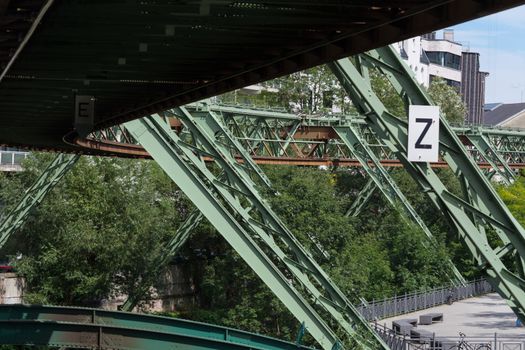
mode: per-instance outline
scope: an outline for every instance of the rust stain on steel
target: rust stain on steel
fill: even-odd
[[[300,157],[288,157],[252,156],[252,158],[257,164],[280,165],[313,166],[354,167],[360,166],[359,160],[350,158],[336,158]],[[104,152],[108,156],[115,156],[141,158],[146,158],[151,159],[151,157],[141,146],[130,144],[119,143],[111,141],[99,141],[88,139],[76,139],[77,146],[91,150],[96,150]],[[381,164],[386,167],[403,167],[402,163],[397,160],[382,160]],[[447,168],[448,164],[443,161],[431,163],[431,168]],[[525,163],[509,163],[510,168],[520,169],[525,168]],[[478,166],[484,169],[492,168],[488,162],[478,162]],[[214,160],[209,157],[202,157],[207,162],[211,162]],[[237,161],[242,162],[241,157],[236,157]]]

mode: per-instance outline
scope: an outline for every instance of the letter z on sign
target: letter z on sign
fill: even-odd
[[[439,107],[437,106],[409,105],[409,112],[408,135],[408,152],[407,156],[409,161],[418,162],[437,162],[439,155]]]

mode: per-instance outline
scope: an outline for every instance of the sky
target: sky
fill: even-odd
[[[480,52],[481,71],[489,72],[486,83],[486,103],[497,102],[512,103],[525,102],[525,5],[509,10],[451,27],[454,31],[455,41],[462,43],[465,49],[470,49],[471,52]],[[439,32],[438,38],[442,37]]]

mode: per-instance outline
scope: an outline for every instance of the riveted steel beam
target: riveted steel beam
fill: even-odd
[[[179,319],[132,313],[116,312],[98,309],[29,305],[0,305],[0,344],[13,345],[46,346],[69,348],[114,349],[160,349],[189,348],[197,350],[214,349],[230,349],[305,350],[309,348],[285,341],[229,328]]]
[[[492,144],[489,138],[483,135],[482,131],[478,129],[475,133],[468,133],[467,136],[470,142],[475,146],[477,150],[481,155],[491,166],[494,173],[490,177],[494,175],[498,175],[500,180],[509,185],[515,180],[516,174],[509,166],[502,156]]]
[[[352,203],[348,210],[346,211],[345,216],[350,217],[357,217],[362,211],[365,205],[369,200],[372,195],[377,188],[377,186],[373,178],[369,178]]]
[[[221,148],[224,152],[229,153],[237,157],[236,159],[240,165],[238,170],[247,178],[254,177],[259,184],[271,190],[271,182],[238,141],[225,126],[224,122],[216,112],[208,111],[195,111],[192,115],[194,118],[195,122],[216,138],[216,146]],[[167,248],[166,254],[160,258],[156,265],[159,267],[165,266],[176,254],[190,237],[191,233],[200,223],[204,217],[199,210],[193,210],[183,222],[169,242]],[[146,292],[149,286],[143,286],[144,290],[138,292],[132,297],[128,298],[122,306],[120,310],[127,311],[131,311],[136,306],[140,299]],[[180,108],[176,111],[179,112],[178,118],[185,118],[188,112],[184,108]],[[163,117],[174,116],[172,112],[166,111]],[[224,173],[218,177],[220,181],[224,181]]]
[[[59,154],[48,166],[37,179],[26,191],[24,195],[18,203],[2,220],[0,224],[0,248],[4,246],[13,233],[15,233],[26,221],[32,209],[34,209],[71,168],[79,158],[79,155],[63,154]]]
[[[299,321],[304,322],[308,330],[323,348],[329,349],[341,342],[335,333],[342,335],[343,343],[364,348],[388,348],[384,344],[313,259],[304,249],[259,195],[251,179],[239,171],[239,165],[231,154],[217,147],[218,140],[197,123],[187,111],[177,109],[175,113],[184,116],[182,120],[192,137],[184,141],[159,117],[152,116],[127,123],[126,127],[188,196],[207,218],[285,305]],[[227,181],[220,181],[197,155],[205,155],[213,158],[226,175]],[[336,328],[327,325],[335,321]]]
[[[394,208],[401,208],[403,216],[417,225],[425,235],[426,239],[422,243],[428,247],[437,245],[437,243],[433,235],[415,209],[414,209],[386,169],[382,166],[380,161],[354,126],[351,125],[343,127],[334,127],[340,137],[360,163],[363,168],[378,188],[380,189],[384,196]],[[447,264],[450,269],[450,280],[455,284],[465,284],[465,280],[449,258]]]
[[[520,260],[525,256],[525,232],[506,207],[477,165],[473,162],[464,146],[445,120],[441,118],[439,135],[441,156],[456,174],[461,174],[467,182],[466,188],[471,200],[465,195],[462,199],[450,192],[432,169],[428,163],[415,163],[408,161],[406,152],[408,139],[407,122],[391,114],[368,86],[366,80],[354,66],[350,60],[344,59],[329,65],[352,99],[361,114],[365,115],[370,126],[376,134],[394,153],[431,201],[445,216],[457,231],[460,238],[469,247],[479,266],[485,270],[491,283],[504,298],[519,318],[525,321],[525,281],[523,277],[523,264],[518,264],[516,273],[513,266],[507,266],[501,256],[512,250],[494,247],[489,244],[484,232],[477,227],[480,221],[486,226],[496,227],[503,245],[511,244]],[[384,74],[410,103],[426,105],[433,104],[426,93],[412,77],[410,70],[390,46],[361,55],[372,66]]]

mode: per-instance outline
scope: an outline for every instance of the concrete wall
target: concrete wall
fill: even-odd
[[[22,303],[23,299],[24,280],[16,275],[15,273],[0,273],[0,304],[18,304]]]
[[[171,312],[188,310],[195,301],[195,285],[189,272],[186,265],[182,264],[170,266],[168,271],[164,276],[157,289],[152,289],[154,298],[148,305],[144,305],[140,308],[146,311]],[[103,301],[101,307],[110,310],[117,310],[119,306],[123,304],[127,298],[125,294],[109,300]]]
[[[429,85],[429,74],[428,70],[429,64],[421,62],[422,48],[422,40],[420,36],[405,40],[394,45],[393,46],[399,54],[402,48],[408,57],[403,59],[415,73],[415,77],[418,82],[426,87],[430,86]]]
[[[422,40],[422,46],[425,51],[440,52],[448,52],[460,56],[462,55],[462,45],[458,43],[445,40]]]
[[[458,82],[461,82],[461,71],[431,63],[429,66],[429,70],[428,71],[430,75],[441,77],[446,79],[451,80]]]
[[[144,305],[144,309],[151,311],[166,311],[166,312],[187,310],[195,301],[195,285],[192,279],[192,275],[184,264],[171,266],[159,285],[159,290],[152,290],[156,298],[148,305]],[[0,273],[0,304],[19,304],[23,302],[24,279],[18,276],[14,273]],[[120,305],[124,303],[127,297],[124,294],[110,300],[104,300],[100,307],[111,310],[117,310]]]

